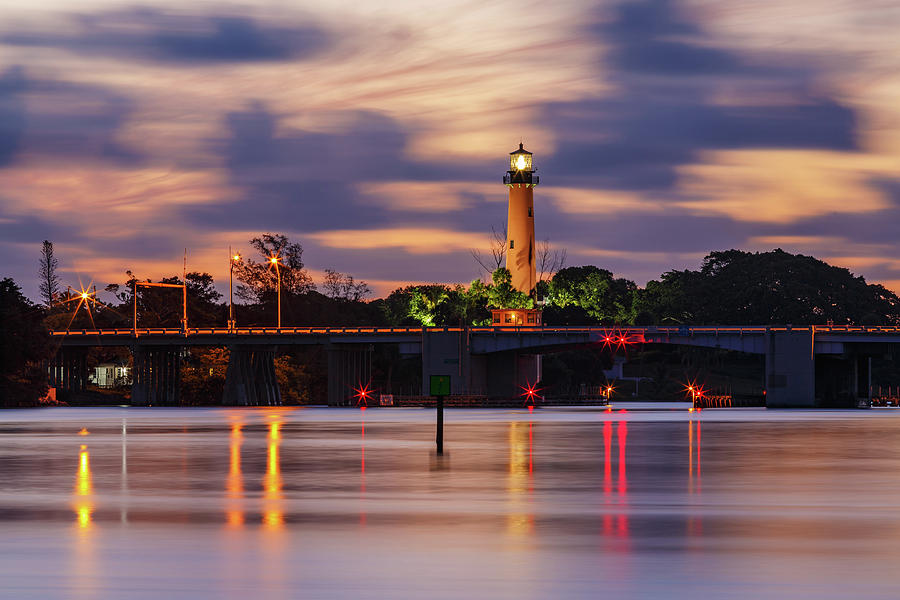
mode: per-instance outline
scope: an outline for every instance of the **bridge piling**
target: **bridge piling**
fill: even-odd
[[[88,372],[86,362],[87,349],[74,347],[60,347],[49,363],[48,370],[50,385],[67,394],[81,393],[85,390],[88,378]]]
[[[132,405],[147,406],[157,405],[174,406],[180,404],[181,362],[181,346],[160,346],[148,347],[141,345],[137,345],[133,348]]]
[[[277,406],[283,404],[274,364],[275,347],[259,347],[235,344],[229,348],[229,360],[223,397],[223,404],[235,406]]]
[[[354,389],[368,385],[372,376],[372,356],[375,348],[370,344],[329,344],[327,348],[327,370],[328,376],[327,401],[329,406],[345,406],[353,403]]]

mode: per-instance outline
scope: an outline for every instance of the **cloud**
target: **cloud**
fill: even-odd
[[[361,250],[377,248],[400,248],[414,254],[444,254],[454,251],[480,247],[485,245],[486,238],[483,234],[435,228],[392,227],[375,229],[354,229],[327,231],[312,233],[306,236],[326,246],[340,248]]]
[[[102,87],[59,80],[29,78],[21,66],[9,68],[0,78],[0,134],[0,168],[30,156],[72,161],[100,160],[124,165],[137,163],[142,158],[138,151],[119,142],[117,138],[120,128],[133,110],[133,102],[125,97]]]
[[[21,29],[0,34],[0,42],[12,46],[56,48],[73,53],[157,62],[179,65],[265,61],[285,61],[306,58],[329,46],[330,36],[322,29],[307,25],[267,25],[242,15],[206,15],[183,12],[168,12],[148,7],[132,7],[104,13],[70,15],[63,24],[51,31]]]
[[[242,192],[234,202],[222,207],[203,206],[184,210],[185,216],[199,228],[223,227],[235,222],[267,230],[277,223],[284,229],[311,231],[343,229],[355,223],[364,223],[369,227],[391,224],[398,220],[433,223],[435,210],[424,210],[421,195],[427,190],[435,190],[434,203],[466,202],[474,208],[486,203],[487,194],[477,186],[464,193],[460,182],[486,180],[484,164],[459,164],[450,172],[440,163],[410,159],[406,154],[408,132],[402,124],[382,113],[370,111],[334,111],[319,114],[317,131],[284,127],[281,118],[260,102],[253,102],[245,110],[228,113],[223,137],[211,143],[227,170],[229,182]],[[445,207],[444,223],[455,226],[461,222],[475,224],[485,217],[471,211],[459,211],[450,215]],[[399,180],[418,193],[418,198],[407,196],[396,187]],[[389,200],[384,195],[391,188],[402,196]],[[446,194],[437,193],[443,183],[447,185]],[[446,182],[447,175],[457,175],[456,181]],[[506,214],[501,204],[495,202],[500,214]],[[395,210],[385,211],[384,204],[392,205]],[[495,187],[502,194],[502,185],[498,182]]]
[[[605,98],[549,103],[541,109],[542,117],[558,135],[558,151],[542,163],[546,171],[553,173],[564,184],[628,190],[672,190],[677,186],[677,167],[696,162],[703,151],[748,148],[808,148],[850,151],[857,150],[857,117],[853,110],[819,91],[814,83],[815,72],[809,67],[786,67],[783,56],[744,56],[726,47],[680,15],[670,0],[642,0],[617,6],[611,18],[591,28],[590,33],[606,50],[604,57],[606,73],[614,88]]]
[[[723,214],[742,221],[785,223],[831,213],[871,213],[881,211],[891,206],[884,192],[870,183],[873,173],[894,168],[890,162],[864,155],[832,152],[769,149],[704,153],[701,163],[680,167],[679,190],[687,200],[679,201],[679,205],[704,214]]]
[[[363,198],[363,202],[371,203],[392,211],[403,211],[425,213],[449,213],[470,210],[482,202],[507,203],[506,190],[501,186],[496,184],[453,181],[391,181],[391,182],[360,183],[357,188]]]
[[[23,71],[19,66],[8,70],[0,76],[0,167],[13,161],[20,150],[24,134],[25,112],[25,104],[22,95],[25,85]]]

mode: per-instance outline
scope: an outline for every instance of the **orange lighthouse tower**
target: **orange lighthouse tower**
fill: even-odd
[[[510,167],[503,180],[509,189],[509,195],[507,229],[507,246],[506,267],[512,274],[511,286],[526,294],[530,294],[536,285],[533,188],[539,183],[539,176],[534,174],[533,161],[533,154],[525,149],[521,142],[518,149],[510,153]]]

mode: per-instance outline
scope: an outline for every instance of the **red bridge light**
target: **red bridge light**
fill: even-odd
[[[356,406],[360,406],[363,410],[367,407],[367,403],[373,396],[373,390],[369,388],[370,382],[364,385],[360,384],[359,388],[352,388],[356,392],[353,396],[357,398]]]
[[[532,407],[536,397],[541,397],[537,394],[542,390],[534,384],[526,384],[526,386],[520,386],[520,388],[524,390],[521,396],[525,397],[525,403],[526,405],[530,403]]]

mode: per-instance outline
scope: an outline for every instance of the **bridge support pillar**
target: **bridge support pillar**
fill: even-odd
[[[815,361],[813,351],[813,337],[811,331],[767,332],[765,361],[766,395],[766,407],[788,407],[795,408],[816,406],[815,374]]]
[[[153,346],[149,347],[138,345],[133,351],[132,397],[131,401],[133,405],[149,406],[158,405],[174,406],[180,404],[181,362],[181,348],[176,346]]]
[[[327,401],[329,406],[351,406],[357,403],[354,388],[358,389],[368,385],[371,381],[372,373],[372,357],[374,350],[374,346],[367,344],[330,344],[327,349],[327,368],[328,372]]]
[[[432,375],[450,377],[450,395],[463,395],[481,392],[478,385],[474,386],[470,380],[471,366],[471,358],[469,350],[468,332],[464,329],[455,332],[445,331],[432,331],[426,328],[422,335],[422,396],[430,395],[430,379]],[[484,373],[491,369],[478,369]]]
[[[282,404],[281,396],[274,364],[275,348],[238,345],[234,345],[229,348],[229,358],[222,404],[242,406],[273,406]]]
[[[88,372],[86,362],[87,348],[79,347],[61,347],[48,364],[48,373],[51,386],[64,393],[62,395],[79,393],[85,390],[88,379]]]
[[[429,395],[430,376],[435,375],[450,375],[451,395],[483,395],[500,398],[510,398],[520,395],[524,386],[536,384],[542,377],[542,356],[514,350],[481,354],[472,354],[468,330],[458,332],[432,331],[426,329],[423,333],[422,344],[422,375],[423,395]]]

